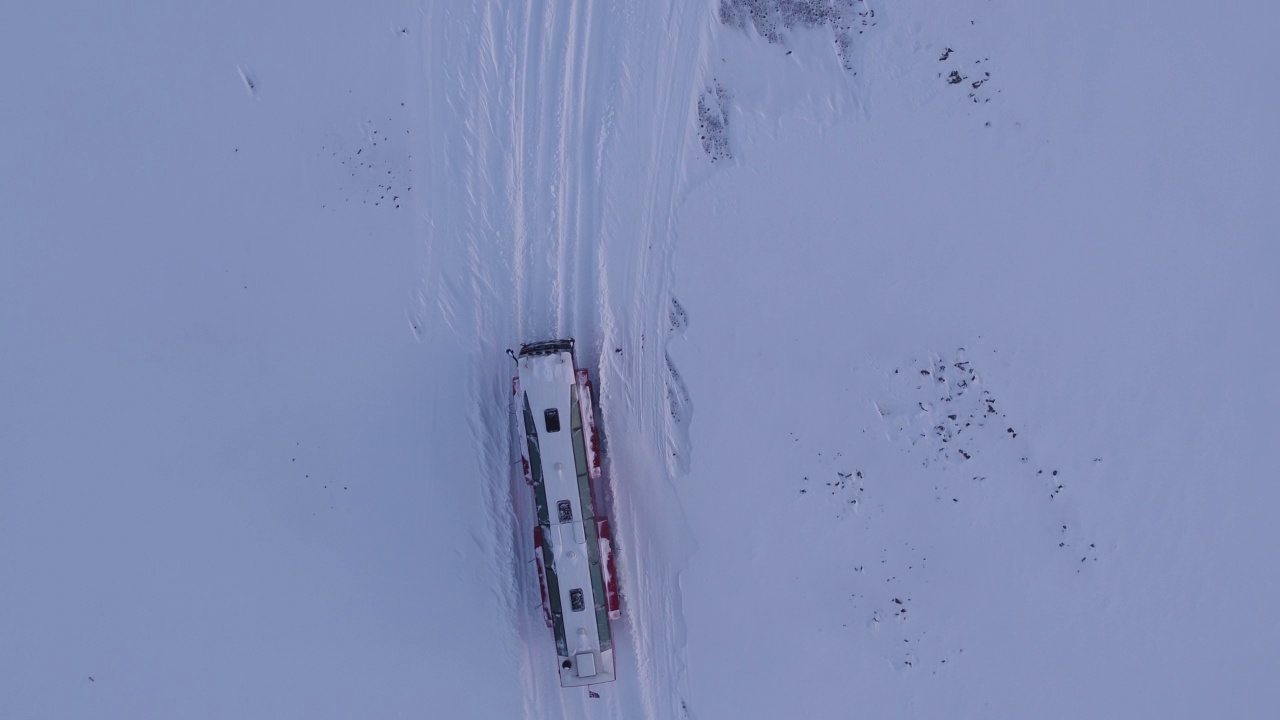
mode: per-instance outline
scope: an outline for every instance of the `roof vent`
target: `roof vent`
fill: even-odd
[[[593,654],[589,653],[578,653],[575,657],[576,672],[577,676],[582,678],[589,677],[596,675],[595,659]]]

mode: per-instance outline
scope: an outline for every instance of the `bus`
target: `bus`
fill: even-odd
[[[596,424],[589,371],[577,368],[572,338],[524,344],[515,356],[518,370],[513,382],[513,400],[519,425],[521,463],[526,483],[532,488],[537,518],[533,540],[545,622],[554,635],[561,685],[569,687],[614,681],[615,667],[610,621],[621,618],[620,600],[614,563],[610,525],[604,508],[598,501],[596,485],[602,478],[601,448]]]

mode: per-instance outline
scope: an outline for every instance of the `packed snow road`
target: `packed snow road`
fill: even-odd
[[[474,368],[467,381],[476,402],[465,410],[484,490],[491,582],[514,641],[526,717],[682,717],[686,690],[684,636],[679,579],[693,545],[671,486],[682,467],[687,442],[678,401],[682,394],[664,348],[668,334],[675,209],[686,187],[690,121],[706,24],[704,5],[678,2],[614,5],[576,0],[562,3],[436,3],[427,12],[420,65],[425,78],[418,95],[431,165],[416,170],[417,182],[432,200],[427,221],[427,264],[415,326],[445,330],[463,339]],[[619,680],[592,690],[564,690],[559,685],[552,637],[543,622],[532,552],[533,502],[514,462],[508,399],[513,366],[503,351],[524,341],[576,337],[580,362],[596,374],[606,452],[606,493],[614,523],[624,604],[622,621],[615,624]]]

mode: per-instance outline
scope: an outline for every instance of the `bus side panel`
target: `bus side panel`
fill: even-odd
[[[547,627],[553,627],[553,621],[550,606],[543,557],[543,543],[541,526],[535,526],[534,533],[535,556],[545,620]]]
[[[589,475],[592,480],[598,480],[602,474],[599,434],[594,421],[594,410],[592,388],[588,371],[580,368],[576,373],[576,379],[582,423],[587,435],[585,444],[588,456]]]
[[[618,620],[621,616],[620,600],[615,563],[613,554],[611,530],[608,519],[602,518],[596,520],[600,554],[603,560],[604,572],[604,580],[606,599],[610,619]]]

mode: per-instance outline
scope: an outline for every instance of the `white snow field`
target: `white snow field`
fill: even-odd
[[[693,718],[1280,718],[1280,565],[1276,457],[1280,290],[1280,115],[1271,56],[1280,10],[1264,3],[786,0],[228,2],[7,3],[0,14],[0,432],[0,718]],[[516,461],[508,347],[570,336],[595,385],[624,616],[613,624],[617,682],[561,689],[533,562],[533,503]]]

